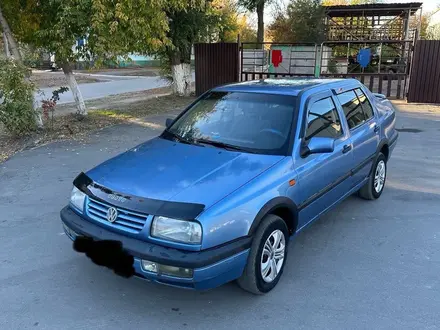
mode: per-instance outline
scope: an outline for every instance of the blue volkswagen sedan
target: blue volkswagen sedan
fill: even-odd
[[[352,79],[267,79],[217,87],[204,94],[189,106],[174,120],[168,120],[162,134],[123,153],[76,177],[74,181],[70,202],[61,212],[63,226],[76,251],[86,254],[94,263],[107,267],[123,277],[135,276],[159,283],[185,288],[209,289],[237,279],[240,287],[255,294],[267,293],[275,287],[281,278],[287,259],[289,239],[353,193],[369,201],[381,197],[386,181],[387,165],[398,137],[395,127],[395,109],[383,95],[371,93],[362,83]]]

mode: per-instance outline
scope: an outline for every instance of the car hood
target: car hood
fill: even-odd
[[[242,186],[281,160],[285,156],[252,154],[226,150],[208,146],[203,147],[175,142],[158,137],[129,150],[103,163],[86,173],[95,182],[114,191],[141,197],[162,200],[203,204],[208,207]]]

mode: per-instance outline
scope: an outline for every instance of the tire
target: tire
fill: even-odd
[[[387,163],[386,158],[383,153],[379,153],[379,154],[374,163],[372,169],[369,179],[365,185],[359,190],[359,196],[364,199],[369,200],[373,200],[378,199],[381,195],[385,186],[386,179]],[[377,182],[375,187],[375,179],[383,181],[381,185]],[[383,177],[379,172],[383,173]],[[381,169],[383,165],[383,171]]]
[[[246,266],[242,275],[237,281],[238,285],[243,289],[254,294],[259,295],[264,294],[272,290],[278,283],[282,275],[287,258],[289,235],[288,229],[285,222],[280,217],[273,215],[267,215],[262,221],[254,237]],[[276,236],[281,234],[278,246],[280,250],[284,240],[284,248],[282,262],[278,270],[278,264],[281,260],[281,258],[276,259],[273,252],[270,256],[268,253],[269,250],[265,247],[266,242],[273,243]],[[266,273],[266,277],[264,278],[261,270],[264,260],[269,266],[270,270]],[[277,271],[272,273],[275,265]],[[275,264],[270,261],[275,260]],[[275,278],[271,279],[275,274]]]

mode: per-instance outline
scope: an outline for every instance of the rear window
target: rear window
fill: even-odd
[[[373,109],[371,104],[365,94],[359,89],[360,88],[356,89],[356,92],[362,105],[363,110],[365,115],[366,120],[367,120],[373,117]]]
[[[364,114],[361,104],[357,96],[353,90],[351,90],[346,92],[342,93],[337,96],[342,106],[348,125],[350,129],[354,128],[362,124],[366,120]]]

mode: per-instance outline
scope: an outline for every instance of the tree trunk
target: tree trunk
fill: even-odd
[[[68,82],[69,86],[74,98],[77,109],[77,114],[83,116],[87,115],[87,111],[84,100],[74,75],[72,69],[71,65],[68,63],[62,64],[62,68]]]
[[[175,52],[172,56],[171,65],[173,83],[172,85],[173,89],[173,93],[183,96],[189,96],[191,92],[191,82],[192,78],[191,73],[191,67],[190,63],[187,63],[181,60],[180,52]]]
[[[257,43],[259,43],[261,48],[263,48],[264,36],[264,8],[265,2],[264,0],[260,0],[257,4],[256,10],[257,12],[257,20],[258,18],[257,25],[258,26],[257,33]]]
[[[22,63],[23,63],[21,55],[19,51],[19,49],[14,37],[13,36],[8,23],[3,15],[2,11],[0,6],[0,23],[8,41],[9,41],[10,51],[17,62]]]
[[[9,45],[7,37],[5,33],[3,31],[3,39],[5,54],[6,57],[10,57],[11,55],[9,49]]]

